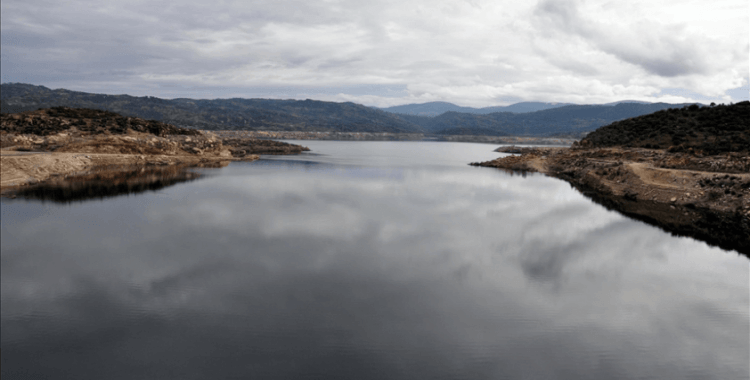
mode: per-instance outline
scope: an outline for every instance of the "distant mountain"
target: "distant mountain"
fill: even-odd
[[[599,127],[621,120],[652,113],[660,110],[686,106],[663,103],[655,103],[643,104],[625,102],[615,105],[571,105],[528,113],[499,112],[487,114],[473,114],[453,112],[447,112],[435,117],[429,117],[409,115],[400,115],[401,118],[419,126],[429,133],[442,134],[489,135],[568,136],[578,138]]]
[[[464,107],[446,102],[430,102],[419,104],[411,104],[382,108],[384,111],[401,114],[420,116],[437,116],[447,112],[456,112],[476,114],[487,114],[497,112],[525,113],[560,107],[571,104],[564,103],[522,102],[507,106],[497,106],[480,108]]]
[[[0,110],[5,113],[12,113],[61,106],[106,110],[129,116],[156,120],[176,125],[202,129],[245,130],[322,131],[412,133],[422,131],[421,127],[408,122],[390,113],[353,103],[341,103],[306,100],[246,99],[218,99],[210,100],[176,99],[171,100],[152,97],[135,97],[127,95],[110,95],[79,92],[62,89],[52,90],[46,87],[15,83],[0,85]]]
[[[624,100],[620,101],[602,104],[603,105],[616,105],[624,103],[628,103],[647,104],[651,104],[651,102],[640,101],[634,100]]]
[[[446,112],[456,112],[469,113],[476,110],[475,108],[463,107],[447,102],[427,102],[429,103],[415,104],[411,104],[382,108],[381,110],[392,113],[421,116],[436,116]]]
[[[438,102],[416,105],[424,112],[455,108],[433,117],[393,113],[353,103],[339,103],[308,100],[244,99],[169,99],[85,93],[62,89],[52,90],[46,87],[26,84],[10,83],[0,85],[0,112],[11,113],[61,106],[106,110],[129,116],[155,120],[183,127],[214,130],[326,131],[339,132],[372,132],[480,135],[558,136],[581,137],[597,128],[616,121],[652,113],[664,109],[685,106],[665,103],[642,103],[626,101],[613,105],[569,105],[525,102],[506,107],[492,107],[477,109]],[[506,111],[509,109],[525,111],[524,113]],[[548,108],[531,112],[535,107]],[[489,112],[504,108],[505,112]]]
[[[573,104],[569,103],[555,103],[533,102],[521,102],[506,106],[487,107],[479,109],[480,113],[485,114],[497,112],[527,113],[562,107]]]

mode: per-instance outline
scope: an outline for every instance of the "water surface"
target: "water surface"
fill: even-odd
[[[592,203],[564,182],[539,175],[521,176],[465,164],[495,158],[494,145],[426,142],[353,142],[303,141],[313,151],[297,156],[272,156],[250,163],[233,163],[222,169],[201,169],[201,179],[135,195],[64,204],[19,199],[2,201],[1,284],[2,378],[206,379],[286,378],[367,379],[739,379],[748,377],[750,282],[748,259],[688,238],[678,238]]]

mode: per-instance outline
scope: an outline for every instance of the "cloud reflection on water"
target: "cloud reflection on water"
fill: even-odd
[[[69,206],[10,203],[3,205],[2,286],[3,375],[34,361],[45,366],[23,368],[41,376],[129,378],[161,373],[161,377],[199,378],[236,376],[358,378],[541,378],[732,378],[747,372],[748,261],[691,239],[673,237],[589,202],[564,183],[539,176],[512,177],[498,171],[453,169],[402,169],[398,178],[386,169],[356,176],[356,168],[283,172],[275,162],[272,168],[233,165],[202,181],[167,189],[165,193]],[[47,209],[46,216],[19,216],[18,209]],[[69,365],[99,358],[89,366]]]

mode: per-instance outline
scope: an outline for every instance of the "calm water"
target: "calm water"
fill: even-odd
[[[585,379],[748,379],[750,355],[750,269],[747,258],[688,238],[678,238],[589,202],[564,182],[538,175],[520,176],[465,164],[497,157],[493,145],[457,143],[305,141],[313,151],[299,156],[272,157],[251,163],[234,163],[222,169],[202,169],[204,178],[151,192],[69,204],[2,199],[1,325],[2,379]]]

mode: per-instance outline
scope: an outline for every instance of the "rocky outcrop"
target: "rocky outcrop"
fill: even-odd
[[[193,165],[234,160],[254,160],[259,158],[258,154],[295,154],[309,149],[302,146],[280,142],[233,138],[228,144],[219,136],[211,132],[182,128],[160,122],[120,116],[111,112],[97,110],[57,107],[18,114],[3,115],[0,119],[0,147],[2,151],[2,188],[44,181],[55,175],[68,175],[80,172],[84,167],[89,169],[104,165]]]
[[[473,165],[518,171],[539,172],[565,180],[594,201],[629,216],[660,227],[669,232],[683,236],[690,236],[727,249],[733,249],[750,257],[750,175],[746,169],[747,157],[739,157],[734,153],[696,157],[660,150],[636,148],[520,148],[512,147],[504,150],[520,153]]]
[[[206,157],[239,158],[252,158],[258,154],[296,154],[310,149],[298,145],[249,137],[233,136],[225,139],[211,132],[177,127],[156,121],[123,116],[107,111],[61,107],[16,114],[3,114],[0,118],[0,147],[24,151],[68,152],[122,154],[195,155]]]
[[[231,153],[234,157],[243,157],[249,154],[264,154],[279,155],[296,154],[305,151],[309,151],[309,148],[294,144],[270,140],[266,140],[251,138],[224,138],[223,143],[230,149]]]
[[[146,120],[134,117],[125,117],[115,113],[101,110],[62,107],[55,107],[35,111],[11,114],[0,114],[0,131],[17,134],[25,134],[43,136],[56,134],[67,131],[74,133],[91,135],[98,134],[126,134],[129,130],[158,136],[179,135],[196,136],[202,133],[197,130],[177,127],[172,125],[152,120]]]
[[[588,135],[569,149],[519,148],[507,148],[501,151],[520,154],[473,165],[502,168],[508,170],[535,171],[566,180],[594,201],[634,218],[656,225],[674,234],[690,236],[727,249],[734,249],[750,257],[750,122],[748,118],[750,103],[746,101],[735,104],[704,107],[692,105],[677,109],[662,110],[648,115],[622,120],[600,128]]]

